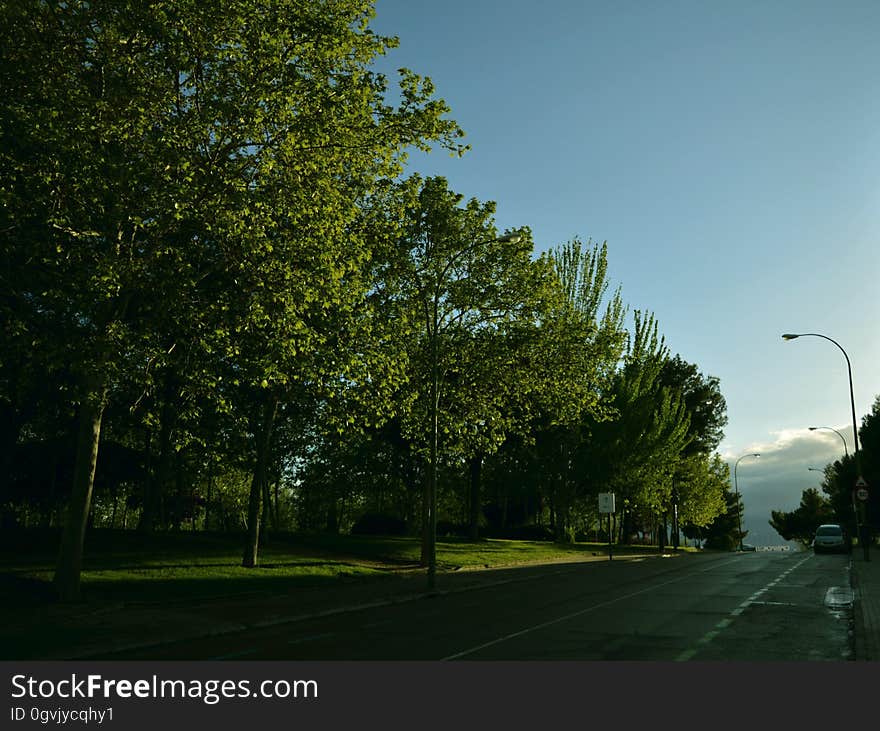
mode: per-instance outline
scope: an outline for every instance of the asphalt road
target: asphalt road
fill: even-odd
[[[682,661],[697,660],[844,660],[851,657],[851,597],[848,556],[758,551],[754,553],[702,555],[561,565],[529,572],[525,580],[276,626],[268,629],[160,646],[106,659],[364,660],[637,660]]]

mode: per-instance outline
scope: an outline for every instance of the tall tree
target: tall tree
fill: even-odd
[[[483,435],[482,444],[473,444],[475,449],[492,448],[501,442],[484,427],[494,413],[486,409],[497,396],[497,377],[495,395],[485,389],[491,379],[479,379],[483,385],[467,396],[474,406],[462,413],[453,380],[475,384],[472,368],[467,375],[462,368],[458,346],[473,344],[515,320],[532,318],[539,306],[546,267],[531,260],[532,240],[527,228],[499,236],[493,222],[495,203],[467,200],[449,189],[445,178],[435,177],[421,181],[417,196],[412,199],[401,241],[400,285],[412,309],[411,321],[415,324],[410,342],[411,362],[415,370],[410,376],[412,406],[403,422],[404,432],[420,446],[427,459],[423,514],[423,561],[428,567],[429,583],[433,583],[436,566],[435,549],[439,466],[443,455],[454,440],[445,436],[467,426],[454,419],[457,412]]]
[[[663,385],[661,374],[668,355],[668,349],[653,315],[635,311],[634,316],[634,331],[629,335],[626,352],[609,395],[617,414],[614,420],[586,424],[590,435],[581,460],[595,465],[596,481],[609,487],[618,494],[618,499],[629,506],[623,517],[623,534],[635,528],[633,521],[642,520],[659,521],[671,501],[673,482],[670,475],[689,441],[689,416],[680,391]]]
[[[686,362],[678,354],[675,357],[666,360],[661,371],[660,380],[665,386],[675,389],[681,392],[685,407],[689,415],[689,434],[690,440],[684,451],[685,456],[700,453],[707,454],[716,450],[723,437],[723,428],[727,424],[726,403],[720,389],[720,380],[713,376],[706,376],[699,372],[697,365]]]
[[[608,296],[607,243],[585,242],[575,239],[551,251],[551,259],[562,294],[557,304],[542,317],[533,345],[532,358],[538,379],[532,396],[536,433],[536,448],[544,457],[545,489],[550,497],[557,541],[567,540],[574,533],[570,514],[576,503],[597,492],[601,479],[585,463],[585,439],[590,438],[583,424],[604,422],[618,415],[610,396],[616,376],[616,370],[624,348],[626,333],[623,324],[626,310],[622,302],[619,288]]]
[[[0,23],[0,71],[4,92],[0,108],[3,251],[15,268],[4,273],[13,289],[13,308],[28,306],[51,318],[63,336],[58,350],[71,364],[79,413],[78,444],[71,499],[55,579],[62,597],[76,597],[103,414],[122,373],[160,364],[180,334],[242,366],[242,377],[257,387],[283,380],[292,358],[321,348],[311,324],[327,310],[345,310],[357,295],[357,273],[370,252],[351,222],[377,180],[398,174],[407,149],[440,141],[456,149],[459,128],[443,117],[448,107],[434,99],[431,82],[403,70],[396,108],[385,102],[387,79],[368,70],[372,60],[397,42],[369,31],[372,3],[365,0],[331,0],[307,5],[293,0],[244,0],[238,3],[52,2],[31,0],[6,6]],[[270,351],[254,361],[255,349],[237,344],[245,337],[261,340]]]

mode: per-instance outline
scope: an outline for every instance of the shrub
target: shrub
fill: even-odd
[[[393,516],[379,514],[367,513],[360,517],[353,525],[350,531],[352,535],[378,535],[401,536],[406,534],[406,521]]]

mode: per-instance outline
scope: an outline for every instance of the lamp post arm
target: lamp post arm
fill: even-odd
[[[848,450],[846,441],[844,437],[838,430],[831,428],[842,440],[844,446],[845,454],[848,458]]]
[[[841,439],[843,443],[845,454],[848,458],[848,449],[847,444],[845,438],[840,431],[831,427],[809,427],[810,431],[822,429],[830,430],[836,433]]]

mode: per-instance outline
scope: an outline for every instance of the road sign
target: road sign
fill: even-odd
[[[868,500],[869,494],[867,488],[863,487],[859,487],[856,491],[856,496],[859,500],[864,501]]]
[[[867,488],[867,483],[863,476],[859,475],[857,479],[855,484],[856,488]]]
[[[615,493],[599,493],[598,497],[599,509],[599,513],[615,513]]]

